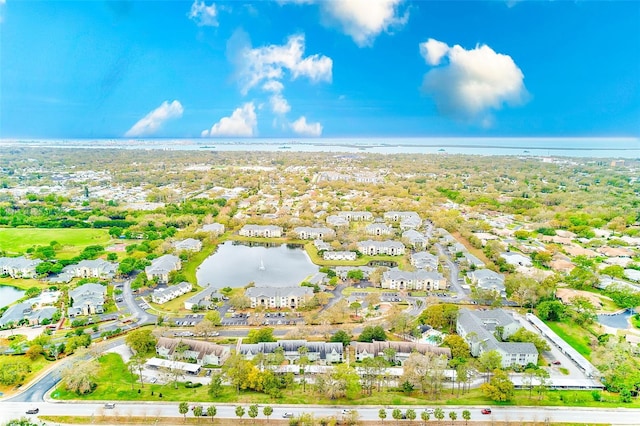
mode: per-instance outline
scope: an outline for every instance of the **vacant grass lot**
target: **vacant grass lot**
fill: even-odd
[[[11,255],[24,253],[29,248],[33,246],[44,246],[49,245],[52,241],[56,241],[62,246],[62,250],[58,253],[57,257],[66,259],[74,257],[82,251],[86,246],[93,245],[106,245],[112,240],[106,229],[52,229],[30,228],[2,228],[0,231],[0,249]]]
[[[282,398],[275,399],[265,394],[251,391],[236,392],[232,387],[224,387],[223,392],[214,400],[208,394],[208,386],[186,389],[183,382],[179,382],[177,390],[172,383],[166,385],[154,384],[146,384],[141,390],[139,382],[132,383],[133,379],[119,355],[111,353],[101,356],[100,361],[103,367],[97,379],[98,386],[94,392],[88,395],[80,396],[65,390],[61,385],[51,394],[54,399],[74,400],[72,399],[115,401],[170,401],[179,402],[183,401],[209,403],[276,404],[291,404],[350,405],[354,406],[367,405],[393,406],[398,405],[443,405],[538,406],[574,406],[639,408],[640,400],[635,400],[629,404],[620,404],[618,395],[602,392],[602,401],[595,403],[590,391],[549,391],[541,398],[534,393],[530,398],[527,390],[517,391],[513,401],[498,403],[490,400],[478,389],[474,389],[458,397],[445,388],[437,400],[417,392],[409,394],[392,390],[377,392],[370,396],[359,395],[353,399],[344,398],[332,400],[312,391],[312,386],[307,386],[307,391],[303,393],[301,385],[285,391]]]
[[[587,342],[593,337],[583,328],[575,324],[571,324],[562,322],[555,322],[547,321],[546,324],[560,337],[571,346],[588,359],[590,358],[591,350]]]

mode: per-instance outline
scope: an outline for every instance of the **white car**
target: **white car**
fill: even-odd
[[[435,413],[435,409],[431,408],[425,408],[425,410],[423,410],[429,414],[433,414]]]

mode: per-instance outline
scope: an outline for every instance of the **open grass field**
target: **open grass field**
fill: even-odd
[[[51,229],[29,228],[0,228],[0,249],[11,255],[23,254],[29,248],[33,246],[44,246],[49,245],[52,241],[56,241],[62,246],[62,250],[58,254],[58,258],[72,258],[81,252],[86,246],[93,245],[106,245],[112,240],[106,229]]]
[[[554,332],[571,346],[588,359],[590,358],[591,350],[587,342],[587,341],[591,339],[591,335],[584,329],[578,325],[560,322],[555,322],[547,321],[546,323]]]

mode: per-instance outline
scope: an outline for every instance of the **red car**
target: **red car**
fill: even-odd
[[[554,363],[552,364],[557,365],[561,365],[561,362],[557,360],[552,362]]]
[[[481,411],[482,414],[491,414],[491,409],[489,408],[483,408]]]

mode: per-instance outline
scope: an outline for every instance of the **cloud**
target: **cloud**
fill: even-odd
[[[430,38],[428,41],[420,44],[420,53],[425,59],[428,64],[434,66],[439,64],[441,60],[449,51],[449,47],[446,43]]]
[[[344,33],[350,36],[358,46],[363,47],[372,45],[376,37],[382,32],[389,32],[394,29],[403,27],[408,21],[409,15],[407,9],[401,17],[399,7],[403,0],[335,0],[321,2],[320,6],[327,17],[338,24]]]
[[[152,135],[161,128],[165,121],[175,118],[180,118],[183,113],[183,107],[179,101],[175,100],[172,102],[164,101],[159,107],[149,113],[132,126],[125,134],[125,137],[135,137]]]
[[[202,1],[194,0],[189,13],[187,16],[192,20],[199,26],[212,26],[217,27],[218,25],[217,17],[218,13],[215,2],[208,6],[206,5],[204,0]]]
[[[236,60],[240,69],[238,75],[241,86],[241,91],[245,95],[254,87],[266,80],[281,81],[288,72],[293,80],[301,77],[307,77],[311,82],[332,81],[332,58],[317,54],[304,57],[305,41],[304,35],[291,35],[285,45],[272,45],[256,48],[248,46],[241,48]]]
[[[424,75],[422,90],[433,97],[440,113],[464,121],[478,122],[485,126],[492,124],[491,110],[500,110],[504,105],[516,106],[526,102],[528,95],[524,82],[524,74],[509,55],[497,53],[487,45],[480,45],[468,51],[458,45],[451,47],[434,39],[420,44],[420,51],[426,62],[434,67]]]
[[[224,117],[214,124],[210,130],[203,130],[200,136],[205,137],[209,136],[214,137],[222,136],[237,137],[250,137],[256,134],[257,118],[253,102],[249,102],[240,107],[235,109],[230,117]]]
[[[278,115],[284,115],[288,113],[291,109],[291,108],[287,100],[279,93],[272,95],[270,101],[271,108],[272,112]]]
[[[323,128],[321,124],[317,122],[315,123],[307,123],[305,115],[300,117],[300,118],[290,124],[291,129],[297,134],[304,136],[318,137],[321,136]]]

